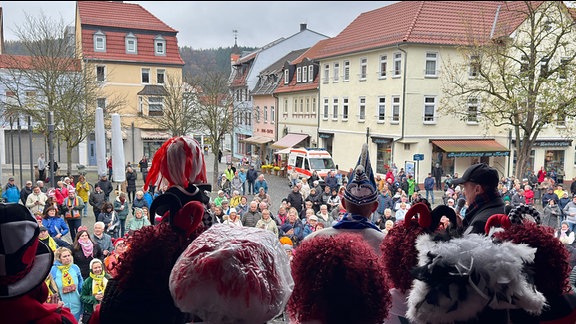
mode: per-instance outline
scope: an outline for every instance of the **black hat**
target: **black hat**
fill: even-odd
[[[40,231],[38,223],[32,215],[29,209],[23,205],[17,204],[8,204],[0,203],[0,261],[0,298],[9,298],[22,295],[30,291],[42,283],[47,276],[51,268],[53,261],[53,255],[48,246],[38,240],[38,236]]]
[[[467,182],[471,182],[483,185],[487,185],[493,187],[497,187],[499,180],[498,172],[493,168],[484,163],[479,163],[471,166],[467,169],[461,178],[454,179],[452,182],[455,186]]]

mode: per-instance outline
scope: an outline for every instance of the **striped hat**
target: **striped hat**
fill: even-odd
[[[10,298],[19,296],[25,294],[44,282],[50,270],[53,263],[53,255],[50,249],[45,244],[40,242],[38,238],[40,230],[38,224],[32,214],[24,205],[0,203],[0,298]]]
[[[362,150],[359,157],[357,165],[353,171],[348,184],[344,192],[344,198],[354,204],[359,205],[364,205],[376,201],[378,196],[378,192],[372,169],[370,162],[367,144],[363,144]]]

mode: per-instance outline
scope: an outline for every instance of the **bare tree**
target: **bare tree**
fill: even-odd
[[[212,151],[215,156],[213,168],[213,178],[212,182],[215,186],[218,180],[219,168],[218,154],[221,149],[221,145],[226,135],[231,134],[235,120],[235,118],[239,118],[240,112],[234,111],[233,106],[233,99],[229,93],[228,84],[228,75],[221,72],[209,71],[205,71],[189,79],[189,83],[192,91],[188,92],[187,94],[195,104],[191,105],[194,123],[193,127],[199,132],[203,132],[207,136],[208,140],[212,145]]]
[[[518,28],[514,25],[502,23],[489,40],[470,37],[469,44],[458,49],[462,56],[459,60],[446,60],[443,91],[445,95],[440,110],[447,114],[458,116],[461,120],[483,122],[486,128],[496,127],[514,133],[516,156],[515,175],[518,179],[525,175],[532,147],[544,128],[550,124],[563,124],[565,136],[573,133],[572,123],[568,123],[567,118],[576,117],[576,99],[574,91],[576,80],[574,21],[563,2],[503,2],[500,14],[503,18],[505,13],[511,17],[524,17],[524,22]]]
[[[196,112],[197,99],[194,94],[194,90],[190,85],[186,83],[178,76],[174,74],[166,75],[164,86],[157,86],[155,92],[154,97],[158,98],[162,98],[163,104],[162,114],[158,116],[150,115],[150,113],[144,117],[148,122],[157,126],[157,127],[170,133],[172,137],[186,135],[191,133],[196,130],[195,112]],[[150,95],[149,95],[146,99],[149,104]]]
[[[26,15],[23,25],[16,27],[15,33],[28,52],[28,56],[3,55],[2,59],[8,68],[0,75],[0,82],[9,94],[5,101],[6,115],[15,117],[31,116],[36,125],[36,131],[48,136],[47,113],[54,112],[54,128],[58,137],[66,142],[67,174],[71,174],[72,150],[80,144],[94,129],[96,100],[100,95],[101,89],[96,80],[93,65],[89,64],[82,65],[81,60],[74,56],[75,48],[73,30],[65,25],[62,19],[55,21],[48,18],[42,13],[39,18]],[[109,101],[105,113],[111,113],[122,103],[122,99],[115,102]]]

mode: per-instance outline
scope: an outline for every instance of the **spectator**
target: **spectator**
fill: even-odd
[[[80,292],[83,282],[83,278],[79,267],[74,262],[71,250],[65,247],[59,247],[54,254],[54,264],[51,269],[50,274],[54,280],[58,288],[58,292],[65,307],[68,307],[78,322],[82,314],[82,305],[80,297]]]
[[[127,167],[125,176],[127,185],[126,187],[126,191],[129,203],[133,202],[135,198],[136,188],[137,173],[131,168],[133,167]]]
[[[95,243],[99,245],[102,251],[102,254],[104,258],[108,256],[114,249],[111,236],[104,232],[105,226],[104,222],[99,221],[94,223],[93,230],[93,234],[92,238]]]
[[[32,184],[32,181],[28,180],[25,184],[25,187],[22,188],[20,192],[20,200],[25,206],[27,198],[32,192],[33,190]]]
[[[129,213],[129,206],[128,202],[126,198],[126,193],[122,192],[120,192],[120,193],[114,202],[114,210],[116,213],[120,222],[120,226],[119,231],[120,237],[124,237],[125,231],[125,225],[127,217]]]
[[[246,176],[246,180],[248,184],[248,194],[253,195],[258,192],[255,188],[255,183],[258,177],[258,172],[255,170],[254,165],[251,165],[248,171]]]
[[[244,226],[251,227],[255,227],[257,223],[261,218],[261,214],[258,210],[258,202],[256,201],[252,201],[249,206],[250,206],[249,210],[243,214],[241,221]]]
[[[145,226],[150,226],[151,224],[148,218],[149,217],[144,217],[142,209],[138,207],[134,209],[133,217],[130,218],[126,223],[126,232],[131,233]]]
[[[15,179],[13,177],[9,177],[8,182],[3,188],[2,197],[6,203],[17,203],[20,199],[20,191],[15,183]]]
[[[566,218],[565,220],[568,224],[570,228],[570,229],[573,233],[576,229],[576,195],[574,195],[571,202],[570,202],[564,207],[563,211]]]
[[[466,216],[463,222],[464,228],[468,228],[474,233],[484,233],[486,221],[491,215],[504,213],[504,208],[505,204],[499,194],[498,189],[499,178],[498,173],[495,169],[483,163],[479,163],[471,166],[467,169],[462,177],[453,180],[453,185],[463,185],[466,196],[466,201],[468,205],[466,212]]]
[[[102,175],[104,176],[101,176],[99,181],[98,181],[97,185],[101,188],[105,195],[105,200],[109,202],[109,198],[110,194],[113,190],[113,186],[111,182],[109,180],[106,175]]]
[[[45,194],[41,192],[40,188],[38,186],[34,186],[32,194],[28,195],[27,199],[25,203],[26,207],[33,213],[39,212],[42,213],[46,205],[48,198]]]
[[[84,202],[81,198],[76,196],[75,190],[70,190],[67,197],[64,200],[61,207],[61,212],[64,216],[64,218],[68,224],[70,229],[70,236],[75,239],[78,228],[82,225],[82,216],[81,214],[84,207]]]
[[[432,203],[433,204],[435,204],[434,198],[434,194],[433,189],[434,191],[435,180],[431,173],[428,173],[428,176],[425,178],[424,183],[424,188],[426,192],[426,199]]]
[[[88,278],[90,274],[90,262],[94,259],[98,259],[103,260],[103,255],[101,247],[97,244],[91,239],[86,227],[81,227],[78,231],[73,244],[72,254],[74,262],[80,269],[82,277],[84,280]]]
[[[560,228],[560,224],[562,220],[562,212],[558,205],[557,205],[553,199],[551,199],[548,204],[543,211],[543,217],[541,223],[542,225],[546,225],[551,227],[557,230]]]
[[[268,184],[266,180],[265,179],[263,174],[260,174],[254,184],[254,191],[258,193],[261,187],[262,188],[263,188],[265,193],[268,193]]]
[[[88,213],[88,205],[90,197],[89,198],[90,190],[90,185],[86,180],[85,176],[81,174],[78,178],[78,181],[75,188],[77,196],[78,196],[82,199],[85,204],[85,206],[82,212],[83,216],[83,217],[87,217]]]
[[[90,272],[90,276],[86,278],[82,286],[81,297],[84,309],[82,317],[82,323],[88,323],[96,306],[102,301],[108,280],[108,276],[105,272],[102,260],[98,259],[94,259],[89,263]]]
[[[98,183],[94,186],[94,190],[90,193],[89,198],[89,204],[92,206],[95,219],[98,218],[99,215],[104,205],[107,201],[105,194],[100,187]]]
[[[549,200],[552,199],[554,199],[557,205],[559,201],[559,197],[554,193],[554,191],[553,187],[548,187],[546,193],[542,195],[542,208],[543,208],[547,205]]]
[[[258,228],[264,229],[270,231],[275,234],[277,238],[279,234],[278,227],[275,221],[271,218],[271,214],[270,210],[266,209],[265,209],[261,211],[262,217],[259,221],[258,221],[255,227]]]

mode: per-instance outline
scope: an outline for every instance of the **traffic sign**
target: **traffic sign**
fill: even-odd
[[[413,156],[413,160],[417,161],[421,161],[424,160],[424,154],[414,154]]]

